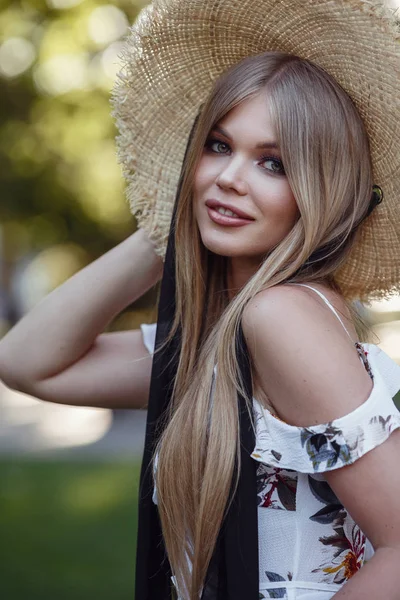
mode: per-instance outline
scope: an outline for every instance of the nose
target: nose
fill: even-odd
[[[221,189],[225,190],[234,191],[240,195],[246,195],[248,192],[248,187],[245,176],[243,177],[244,172],[243,165],[240,164],[239,160],[232,159],[229,163],[224,165],[224,167],[217,176],[216,183]]]

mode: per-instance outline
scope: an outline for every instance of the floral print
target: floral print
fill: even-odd
[[[395,420],[393,415],[390,415],[385,418],[382,416],[375,416],[370,419],[370,425],[376,425],[383,432],[387,432],[388,434],[392,433],[397,426],[397,420]]]
[[[264,592],[269,595],[267,596],[260,592],[259,596],[259,600],[267,598],[285,598],[287,593],[286,587],[278,587],[272,589],[264,590]],[[292,573],[289,572],[286,579],[280,575],[274,572],[266,571],[265,574],[270,582],[276,582],[291,581],[293,577]]]
[[[343,506],[340,502],[327,482],[322,480],[318,480],[308,475],[308,482],[311,493],[319,502],[326,505],[308,518],[317,523],[325,525],[335,522],[343,525],[345,518],[347,514]]]
[[[321,572],[323,575],[320,581],[327,583],[343,584],[348,580],[360,569],[364,562],[365,548],[365,544],[366,540],[365,536],[357,525],[354,523],[348,536],[346,532],[344,525],[335,525],[333,535],[320,537],[320,541],[325,545],[335,548],[333,555],[330,559],[321,564],[319,568],[316,569],[312,572]]]
[[[345,436],[342,430],[335,426],[332,421],[326,425],[317,426],[310,428],[300,428],[300,434],[301,446],[305,448],[313,466],[314,471],[318,471],[323,463],[327,469],[337,466],[343,466],[350,463],[352,455],[355,449],[362,451],[363,437],[363,432],[361,428],[357,428],[356,434],[350,443],[349,436]]]
[[[400,419],[399,415],[388,414],[390,415],[375,415],[369,419],[365,428],[354,426],[352,432],[345,432],[332,421],[327,424],[310,427],[298,428],[300,437],[301,447],[305,448],[308,458],[311,463],[313,472],[322,471],[344,466],[351,463],[365,452],[365,432],[371,436],[375,435],[376,430],[387,438],[400,424]],[[275,463],[281,463],[282,453],[274,449],[268,449],[268,453],[273,458]],[[253,458],[262,459],[263,455],[257,447],[252,454]]]
[[[332,524],[332,533],[319,537],[319,541],[328,548],[323,553],[328,556],[312,573],[322,573],[321,582],[325,583],[342,584],[353,576],[361,567],[364,561],[365,547],[366,538],[357,525],[349,520],[347,512],[334,493],[327,482],[317,480],[310,476],[308,476],[309,484],[313,496],[326,506],[309,518],[314,521],[324,525]],[[350,533],[346,534],[350,524]]]
[[[269,508],[281,510],[295,511],[296,505],[297,473],[273,467],[260,463],[257,472],[257,488],[258,506],[264,508]]]

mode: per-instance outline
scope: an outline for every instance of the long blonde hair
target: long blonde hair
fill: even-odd
[[[246,395],[238,376],[235,342],[244,307],[260,291],[284,282],[323,281],[340,293],[333,276],[349,255],[356,233],[356,226],[366,214],[372,191],[372,170],[368,139],[362,120],[351,100],[337,82],[321,68],[299,57],[278,52],[268,52],[244,60],[232,68],[218,80],[202,110],[185,159],[176,223],[176,313],[173,332],[181,325],[182,345],[168,422],[157,447],[159,457],[156,478],[159,511],[168,557],[181,593],[186,600],[198,600],[227,505],[236,461],[239,466],[237,392]],[[267,91],[285,172],[301,215],[287,236],[268,253],[257,271],[230,302],[226,290],[226,258],[212,254],[202,244],[194,215],[192,193],[195,171],[210,131],[230,110],[262,89]],[[316,262],[311,259],[314,252],[323,249],[325,258]],[[218,373],[212,395],[213,370],[217,363]]]

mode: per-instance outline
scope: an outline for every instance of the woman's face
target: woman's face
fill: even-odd
[[[211,252],[239,260],[257,269],[263,257],[267,253],[288,234],[299,216],[299,211],[284,171],[276,141],[275,131],[268,109],[268,102],[265,91],[245,100],[226,115],[210,133],[195,175],[194,188],[194,202],[195,214],[202,241]]]

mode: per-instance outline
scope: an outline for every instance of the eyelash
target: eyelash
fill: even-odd
[[[263,163],[269,160],[279,164],[280,172],[274,171],[270,169],[264,169],[274,174],[281,175],[286,174],[281,160],[277,156],[271,155],[264,155],[259,158],[259,162]],[[227,143],[220,140],[216,138],[209,138],[204,146],[211,152],[217,154],[223,154],[212,149],[213,144],[220,144],[230,149],[229,145]]]

